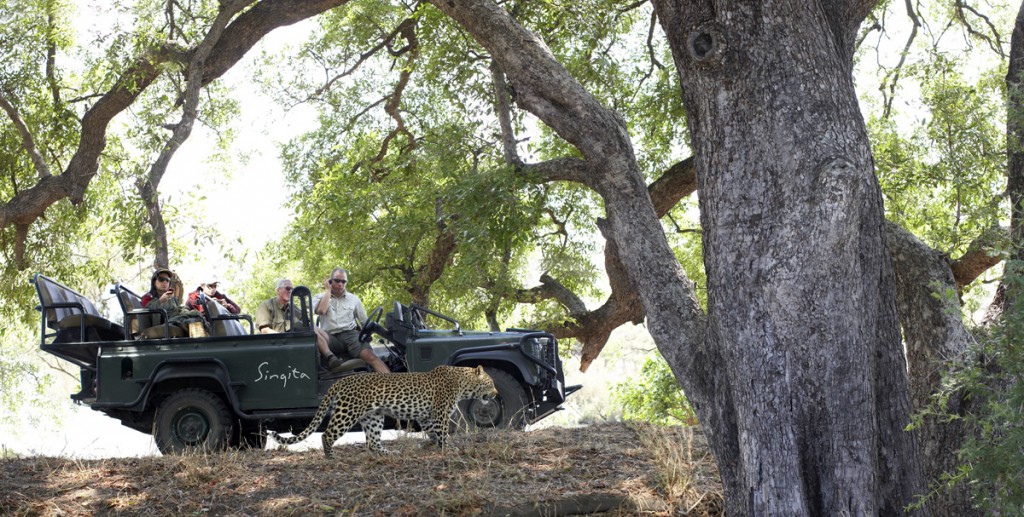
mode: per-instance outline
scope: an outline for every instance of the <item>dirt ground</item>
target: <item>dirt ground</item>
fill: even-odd
[[[131,515],[360,515],[373,516],[470,515],[501,516],[602,514],[607,515],[720,515],[721,497],[716,472],[702,436],[690,428],[668,428],[634,424],[613,423],[577,428],[550,428],[526,432],[491,431],[453,437],[455,451],[440,452],[420,435],[411,432],[385,444],[398,455],[380,456],[367,452],[363,444],[342,444],[335,448],[336,460],[326,461],[319,447],[299,452],[272,447],[266,450],[156,457],[91,460],[39,457],[0,460],[0,514],[63,516],[126,514]]]

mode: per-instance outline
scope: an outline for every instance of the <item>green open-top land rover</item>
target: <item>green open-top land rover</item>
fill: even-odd
[[[81,368],[81,390],[70,398],[120,421],[126,426],[154,436],[160,452],[171,453],[194,449],[220,450],[229,447],[264,447],[266,430],[285,432],[307,426],[327,389],[339,378],[370,371],[361,360],[348,360],[343,371],[332,373],[322,366],[312,330],[312,297],[309,289],[298,285],[291,294],[291,332],[272,334],[253,333],[252,320],[248,315],[231,315],[214,301],[207,300],[208,335],[203,337],[174,336],[162,310],[142,308],[139,296],[119,283],[112,290],[124,312],[122,325],[103,317],[87,297],[39,273],[32,278],[40,299],[41,348]],[[373,310],[359,337],[373,343],[374,352],[395,372],[422,372],[443,364],[461,366],[484,366],[494,381],[499,396],[493,400],[463,401],[451,424],[464,427],[508,427],[520,429],[553,413],[578,386],[565,387],[557,340],[549,333],[512,329],[502,332],[463,331],[456,320],[422,307],[395,302],[382,321],[383,307]],[[427,327],[427,321],[442,325],[444,330]],[[405,424],[391,421],[391,427]]]

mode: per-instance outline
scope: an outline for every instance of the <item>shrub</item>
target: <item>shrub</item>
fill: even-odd
[[[696,425],[696,418],[694,412],[667,363],[659,354],[647,358],[638,377],[632,377],[614,387],[613,394],[616,401],[622,406],[625,419],[646,421],[663,425]]]

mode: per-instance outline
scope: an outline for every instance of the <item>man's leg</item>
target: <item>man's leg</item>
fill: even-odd
[[[317,347],[319,351],[324,358],[330,358],[333,354],[329,347],[328,342],[329,338],[326,332],[319,327],[313,326],[314,334],[315,334]]]
[[[317,347],[322,356],[324,357],[327,362],[327,368],[332,371],[336,368],[340,367],[343,363],[341,359],[335,356],[329,345],[330,337],[325,331],[318,327],[313,326]]]
[[[342,332],[338,335],[338,339],[346,348],[347,353],[351,357],[358,357],[368,364],[375,371],[381,373],[390,373],[389,369],[373,352],[369,344],[361,343],[358,338],[358,332],[354,330]]]
[[[361,358],[377,372],[382,373],[390,373],[389,368],[368,348],[363,348],[359,353],[359,358]]]

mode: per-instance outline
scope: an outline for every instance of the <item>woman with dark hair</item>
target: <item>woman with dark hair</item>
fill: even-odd
[[[157,268],[152,275],[150,290],[141,299],[142,306],[151,309],[162,309],[166,311],[168,323],[182,328],[187,335],[189,323],[203,321],[198,311],[187,309],[182,303],[183,288],[182,283],[174,272],[165,268]]]
[[[181,283],[174,272],[165,268],[158,268],[152,273],[150,289],[141,299],[142,307],[151,308],[160,308],[166,310],[169,316],[175,314],[181,310],[180,293],[175,297],[175,286],[180,291],[180,287]],[[155,305],[151,306],[149,305],[155,301]]]

